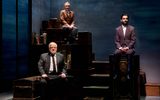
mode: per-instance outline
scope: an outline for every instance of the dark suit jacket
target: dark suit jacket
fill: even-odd
[[[128,25],[126,29],[126,32],[124,37],[122,26],[117,27],[116,30],[115,42],[116,46],[117,49],[121,47],[129,47],[129,49],[133,49],[134,51],[136,39],[135,32],[135,30],[133,26],[129,25]]]
[[[74,12],[72,11],[69,12],[69,17],[66,11],[65,10],[61,10],[60,13],[60,19],[62,23],[62,25],[69,24],[69,25],[74,24]]]
[[[48,74],[49,73],[50,63],[50,53],[44,53],[42,54],[41,54],[38,64],[39,72],[42,74],[40,75],[44,74]],[[62,54],[58,53],[56,53],[57,65],[58,72],[60,75],[62,71],[63,72],[65,73],[66,72],[65,69],[64,56]]]

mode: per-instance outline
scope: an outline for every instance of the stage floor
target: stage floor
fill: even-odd
[[[3,92],[1,93],[0,94],[0,100],[12,100],[13,98],[13,93],[11,92]],[[142,95],[140,100],[160,100],[160,96],[148,96],[142,97]],[[87,100],[94,100],[93,98],[91,99],[88,98]],[[101,100],[103,100],[102,98]],[[95,99],[96,100],[96,97]],[[84,98],[84,100],[85,100],[85,99]]]

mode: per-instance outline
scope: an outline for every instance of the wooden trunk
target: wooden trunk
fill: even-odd
[[[29,77],[16,80],[13,82],[13,100],[38,100],[40,99],[39,86],[40,88],[40,83],[39,79],[40,81],[40,76],[32,76],[34,77]]]

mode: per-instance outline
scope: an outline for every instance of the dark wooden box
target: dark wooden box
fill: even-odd
[[[40,81],[40,76],[32,76],[34,77],[29,77],[16,80],[13,82],[13,99],[16,100],[21,100],[19,99],[23,100],[25,97],[25,100],[37,100],[37,98],[40,98],[40,92],[39,94],[40,88],[40,83],[39,79]]]
[[[90,32],[78,32],[78,42],[77,40],[78,44],[83,45],[92,45],[92,33]]]

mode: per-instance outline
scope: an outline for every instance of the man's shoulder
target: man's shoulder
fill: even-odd
[[[117,30],[121,29],[121,26],[117,26],[119,27],[116,27],[116,31]]]
[[[58,52],[57,51],[56,55],[63,58],[64,56],[62,53]]]
[[[134,29],[134,26],[130,25],[127,26],[131,29]]]
[[[57,52],[56,55],[62,56],[64,55],[60,52]]]
[[[43,57],[48,55],[48,53],[42,53],[41,56],[43,56]]]
[[[59,12],[64,13],[65,13],[65,10],[62,10]]]
[[[69,11],[72,13],[74,13],[74,11]]]

